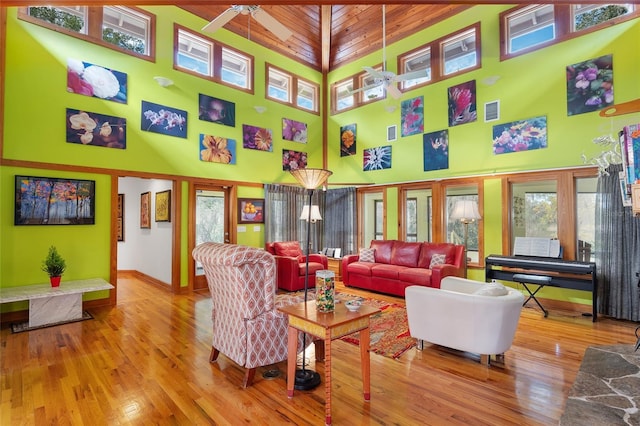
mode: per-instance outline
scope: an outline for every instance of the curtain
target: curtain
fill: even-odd
[[[637,274],[640,270],[640,218],[634,218],[631,211],[631,207],[624,207],[622,203],[621,188],[619,173],[623,169],[621,164],[612,164],[607,168],[606,172],[599,177],[598,182],[596,201],[596,223],[595,250],[598,280],[598,312],[613,318],[640,321],[640,292],[638,287],[639,281]]]
[[[323,247],[341,248],[343,255],[355,253],[356,247],[357,223],[356,200],[356,191],[355,187],[328,189],[325,194],[325,204],[324,208],[325,216],[331,219],[324,222],[324,243]]]

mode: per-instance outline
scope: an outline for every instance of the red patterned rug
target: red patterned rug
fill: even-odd
[[[370,331],[371,351],[377,354],[396,359],[402,355],[402,354],[416,345],[416,340],[410,336],[406,311],[406,307],[402,305],[369,298],[362,298],[343,293],[339,293],[338,297],[343,302],[350,299],[361,299],[364,305],[368,305],[380,309],[380,313],[371,316],[370,321]],[[359,345],[359,333],[355,333],[341,338],[341,340],[352,344]]]

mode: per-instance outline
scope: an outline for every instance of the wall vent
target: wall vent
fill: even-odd
[[[485,122],[495,121],[500,118],[500,103],[499,99],[494,101],[488,102],[484,104],[484,112]]]
[[[392,125],[387,127],[387,142],[395,141],[397,138],[397,127],[396,125]]]

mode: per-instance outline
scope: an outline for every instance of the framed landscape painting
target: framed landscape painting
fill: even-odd
[[[95,181],[86,180],[25,176],[15,175],[15,206],[14,225],[80,225],[95,224]]]

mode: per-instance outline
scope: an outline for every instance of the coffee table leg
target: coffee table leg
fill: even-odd
[[[289,326],[288,329],[288,344],[287,367],[287,395],[289,398],[293,398],[294,392],[295,376],[297,356],[297,337],[298,331],[296,328]]]
[[[370,398],[370,355],[369,351],[370,337],[370,331],[368,327],[360,331],[360,344],[361,360],[361,364],[363,387],[364,400],[369,402]]]
[[[331,410],[331,356],[331,339],[329,335],[327,335],[324,340],[325,348],[325,359],[324,363],[325,373],[325,425],[332,425]]]

